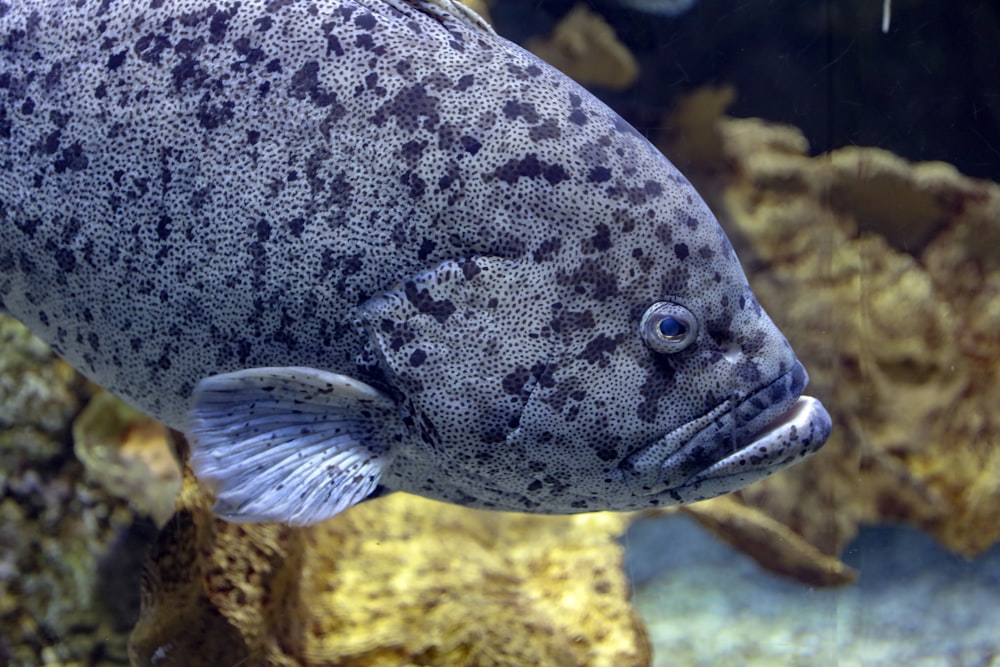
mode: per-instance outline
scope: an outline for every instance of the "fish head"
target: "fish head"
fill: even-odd
[[[624,225],[612,239],[598,241],[566,261],[541,261],[531,254],[518,258],[479,257],[446,263],[406,281],[362,307],[360,322],[368,333],[372,359],[401,404],[413,433],[382,480],[389,486],[472,506],[555,513],[606,509],[627,510],[689,502],[732,491],[783,468],[817,450],[830,434],[829,416],[816,400],[801,396],[808,377],[788,343],[755,298],[725,234],[705,206],[695,217],[665,218],[662,224]]]

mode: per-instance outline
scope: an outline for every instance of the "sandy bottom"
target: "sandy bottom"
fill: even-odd
[[[741,666],[836,667],[905,665],[909,667],[1000,667],[1000,547],[971,562],[947,553],[926,536],[904,528],[865,529],[843,558],[862,573],[858,584],[835,590],[811,589],[763,572],[754,562],[714,539],[686,517],[678,516],[638,522],[625,538],[627,567],[635,586],[635,603],[648,625],[657,667]]]

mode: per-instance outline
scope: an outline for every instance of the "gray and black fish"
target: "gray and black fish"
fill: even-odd
[[[444,0],[0,0],[0,308],[19,319],[86,375],[132,404],[193,437],[192,469],[216,490],[218,514],[233,521],[315,522],[383,491],[400,490],[474,507],[549,513],[636,509],[694,501],[737,489],[816,452],[830,434],[830,418],[819,402],[802,394],[808,375],[755,298],[728,239],[690,183],[633,128],[567,77],[497,35],[474,14]]]

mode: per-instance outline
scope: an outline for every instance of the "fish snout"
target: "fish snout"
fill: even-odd
[[[802,394],[808,382],[808,375],[800,362],[795,361],[793,367],[773,381],[743,398],[730,396],[702,417],[672,432],[624,460],[620,467],[638,495],[667,494],[676,503],[699,500],[734,491],[803,459],[818,450],[830,435],[831,423],[829,415],[820,402]]]

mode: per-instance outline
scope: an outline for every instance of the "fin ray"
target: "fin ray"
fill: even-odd
[[[303,526],[328,518],[365,499],[378,485],[382,472],[393,458],[385,436],[396,422],[394,403],[372,387],[347,376],[309,368],[291,367],[248,369],[202,379],[194,391],[191,418],[192,455],[190,461],[196,476],[214,488],[216,495],[215,513],[232,522],[275,521]]]

